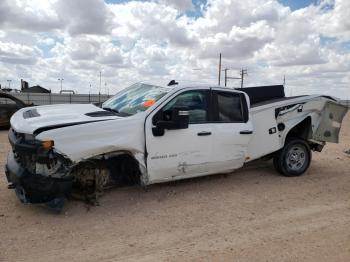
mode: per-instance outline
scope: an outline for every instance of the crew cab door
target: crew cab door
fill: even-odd
[[[249,120],[249,113],[248,98],[244,93],[231,91],[223,91],[223,89],[217,89],[213,88],[212,91],[213,119],[213,145],[212,164],[216,172],[228,172],[243,166],[244,162],[246,161],[248,146],[253,134],[253,128],[251,120]]]
[[[145,125],[148,176],[151,183],[201,175],[208,173],[208,163],[212,155],[212,124],[209,123],[209,119],[210,89],[195,89],[180,92],[174,95],[147,117]],[[185,122],[186,114],[188,115],[187,126]]]

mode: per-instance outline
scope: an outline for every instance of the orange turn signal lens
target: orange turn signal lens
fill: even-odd
[[[48,150],[52,149],[54,145],[54,141],[50,140],[44,140],[46,141],[41,141],[42,148],[46,150]]]

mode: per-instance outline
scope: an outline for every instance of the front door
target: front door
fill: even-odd
[[[209,123],[209,90],[198,89],[194,89],[174,95],[165,105],[148,116],[145,125],[146,135],[147,167],[150,183],[189,177],[206,174],[209,172],[208,165],[212,155],[212,124]],[[189,124],[187,129],[165,130],[164,134],[160,136],[155,136],[152,132],[152,128],[157,120],[167,121],[171,121],[172,111],[175,107],[184,107],[188,108],[189,114]]]

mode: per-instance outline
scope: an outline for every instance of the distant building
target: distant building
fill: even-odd
[[[46,89],[38,85],[34,86],[26,88],[22,88],[21,92],[26,93],[51,93],[51,90]]]
[[[46,89],[38,85],[30,87],[28,82],[21,79],[21,92],[28,93],[51,93],[51,90]]]
[[[23,80],[22,78],[21,81],[21,90],[29,88],[29,83],[28,82]]]

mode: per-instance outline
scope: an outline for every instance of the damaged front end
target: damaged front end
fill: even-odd
[[[65,198],[70,195],[73,182],[73,178],[69,175],[71,164],[69,160],[58,154],[53,149],[53,141],[41,141],[35,140],[33,136],[24,134],[20,134],[11,129],[9,130],[9,140],[13,151],[9,153],[5,170],[6,176],[9,183],[8,189],[14,189],[21,202],[26,203],[44,203],[57,202],[57,200]]]
[[[71,197],[77,199],[82,200],[90,204],[98,204],[98,198],[104,190],[111,187],[140,184],[141,174],[138,161],[131,155],[126,152],[120,152],[100,155],[93,158],[76,163],[55,151],[54,142],[49,140],[45,141],[39,141],[35,139],[33,135],[21,134],[10,128],[9,135],[9,140],[13,151],[9,153],[5,171],[9,184],[8,188],[15,190],[17,196],[22,203],[32,203],[34,204],[45,203],[54,209],[59,211],[63,207],[64,199]]]

